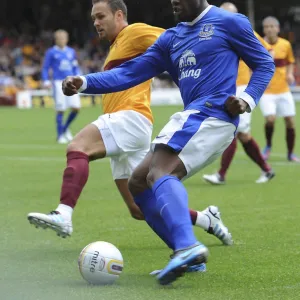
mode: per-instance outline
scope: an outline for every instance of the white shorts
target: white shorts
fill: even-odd
[[[285,93],[279,94],[264,94],[262,97],[260,101],[260,106],[263,116],[267,117],[268,116],[272,115],[280,117],[286,117],[295,116],[296,112],[295,103],[292,95],[290,91]]]
[[[53,84],[53,95],[55,102],[55,107],[56,111],[64,111],[69,108],[75,108],[79,109],[81,106],[80,98],[78,94],[76,94],[72,96],[66,96],[63,94],[62,87],[62,81],[58,80],[55,80]]]
[[[211,163],[219,157],[227,148],[233,140],[236,128],[233,124],[208,116],[196,110],[188,110],[181,112],[175,113],[167,124],[162,130],[152,143],[151,150],[153,151],[156,144],[165,144],[172,148],[175,152],[179,153],[179,157],[184,164],[187,172],[186,178],[191,176]]]
[[[114,179],[126,179],[130,177],[134,170],[144,158],[149,151],[153,127],[150,121],[145,116],[135,111],[130,110],[126,111],[121,111],[113,113],[101,115],[97,120],[92,123],[99,129],[106,149],[106,156],[111,158],[111,164],[112,174]]]
[[[250,133],[251,129],[251,113],[246,112],[240,115],[240,121],[237,130],[237,132],[246,133]],[[242,92],[244,92],[247,87],[247,85],[243,85],[241,86],[237,86],[236,96],[238,97],[240,96]]]

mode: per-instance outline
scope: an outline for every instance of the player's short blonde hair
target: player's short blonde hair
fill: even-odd
[[[113,14],[114,14],[119,10],[121,10],[124,16],[125,20],[127,20],[127,14],[128,16],[127,7],[124,1],[125,0],[92,0],[92,3],[93,5],[99,2],[106,2],[109,6],[110,7]]]

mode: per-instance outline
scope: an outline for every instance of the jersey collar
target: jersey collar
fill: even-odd
[[[120,35],[121,37],[122,32],[123,34],[124,29],[125,29],[130,25],[126,24],[128,25],[124,26],[115,38],[116,39],[114,39],[110,42],[111,46],[113,45],[118,38]]]
[[[198,17],[191,22],[185,22],[186,25],[192,26],[194,25],[201,19],[206,15],[213,6],[214,5],[209,5]]]

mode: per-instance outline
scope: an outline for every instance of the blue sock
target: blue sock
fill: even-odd
[[[69,114],[65,124],[63,128],[63,132],[65,132],[68,128],[70,125],[74,120],[77,116],[78,115],[78,111],[71,111]]]
[[[164,223],[164,221],[157,211],[156,210],[156,200],[154,195],[151,189],[146,190],[140,194],[134,197],[135,202],[139,207],[143,213],[146,221],[148,224],[157,235],[166,243],[168,247],[174,250],[174,245],[172,241],[170,233]]]
[[[63,133],[63,113],[60,112],[56,114],[56,123],[57,137],[59,138]]]
[[[189,247],[197,243],[197,240],[194,234],[188,207],[188,196],[185,188],[178,178],[173,176],[168,175],[161,178],[155,182],[152,188],[154,194],[157,200],[156,203],[156,210],[161,215],[165,222],[165,224],[171,234],[172,243],[175,245],[175,251]]]

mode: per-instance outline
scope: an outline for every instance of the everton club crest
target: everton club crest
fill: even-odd
[[[204,24],[201,29],[200,33],[199,34],[200,40],[202,40],[211,39],[211,38],[214,33],[214,29],[215,27],[211,24]]]

